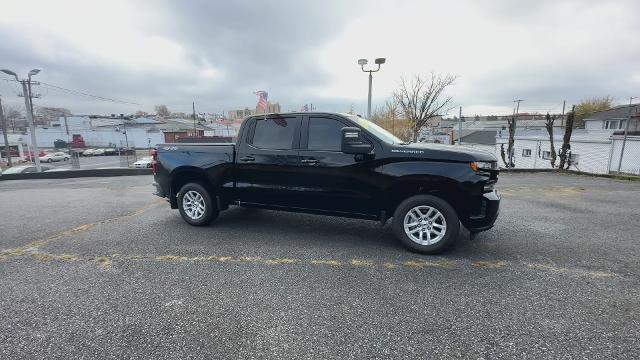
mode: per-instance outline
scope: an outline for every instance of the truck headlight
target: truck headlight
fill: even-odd
[[[480,161],[478,162],[474,162],[470,163],[470,165],[473,171],[484,170],[493,170],[497,169],[497,162],[484,162]]]

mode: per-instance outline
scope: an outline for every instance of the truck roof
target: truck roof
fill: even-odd
[[[363,118],[365,118],[364,117],[358,114],[354,114],[334,112],[316,112],[318,111],[310,112],[303,112],[295,111],[293,112],[268,113],[264,114],[256,114],[248,116],[247,118],[251,118],[268,116],[281,115],[336,115],[345,117],[352,116],[357,116]]]

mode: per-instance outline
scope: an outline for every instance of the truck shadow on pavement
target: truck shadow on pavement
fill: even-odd
[[[263,246],[270,245],[281,247],[313,246],[340,249],[377,250],[389,250],[400,253],[406,254],[408,250],[404,248],[396,238],[391,226],[391,219],[382,228],[378,222],[373,221],[318,215],[304,214],[258,209],[232,207],[220,213],[219,217],[210,225],[202,228],[194,228],[184,222],[176,212],[172,219],[172,226],[198,231],[203,230],[215,237],[216,241],[231,245],[241,240],[244,246],[249,246],[253,243]],[[465,252],[465,248],[472,246],[473,242],[469,240],[467,231],[462,227],[456,244],[442,255]],[[201,241],[210,241],[210,237],[205,238],[200,236]]]

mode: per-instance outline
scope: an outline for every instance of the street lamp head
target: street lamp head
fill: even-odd
[[[5,73],[7,74],[15,77],[16,81],[18,81],[18,78],[16,73],[12,71],[5,69],[4,69],[0,70],[0,71]]]
[[[368,62],[368,60],[366,59],[359,59],[358,62],[359,65],[363,66],[367,64]]]
[[[6,69],[1,69],[3,70],[0,70],[1,71],[9,75],[16,76],[18,75],[14,72]]]
[[[386,60],[385,58],[376,58],[375,60],[375,64],[381,65],[379,64],[384,64]]]
[[[32,70],[28,73],[29,78],[30,77],[38,74],[41,70],[37,69],[34,69]]]

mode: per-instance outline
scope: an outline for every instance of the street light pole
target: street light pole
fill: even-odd
[[[41,173],[41,166],[39,156],[39,150],[36,139],[34,122],[33,121],[33,110],[31,88],[31,77],[39,73],[40,71],[39,69],[35,69],[31,70],[28,74],[28,80],[19,80],[16,73],[9,70],[4,69],[0,71],[1,71],[9,75],[14,76],[15,80],[22,84],[24,99],[25,97],[25,106],[27,114],[27,120],[29,124],[33,152],[32,154],[32,158],[36,166],[36,171]]]
[[[370,70],[369,74],[368,93],[368,98],[367,115],[367,119],[370,119],[371,117],[371,112],[372,92],[372,73]]]
[[[375,64],[378,64],[377,69],[365,70],[364,67],[369,61],[366,59],[359,59],[358,64],[360,65],[363,72],[368,72],[369,74],[368,100],[367,114],[367,118],[370,119],[371,117],[371,111],[372,89],[372,73],[380,71],[380,66],[386,62],[386,58],[375,58]]]
[[[628,114],[627,121],[625,126],[625,130],[623,140],[619,162],[617,169],[617,173],[620,174],[621,167],[626,143],[629,126],[631,120],[632,104],[632,100],[636,98],[637,97],[630,97]]]

